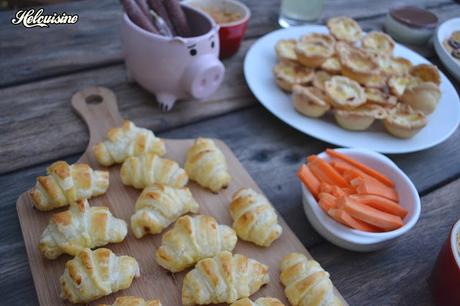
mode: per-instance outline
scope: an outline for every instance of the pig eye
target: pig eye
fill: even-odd
[[[211,48],[214,48],[215,47],[215,43],[213,40],[211,43]]]
[[[197,54],[197,50],[194,48],[190,50],[190,54],[191,56],[195,56]]]

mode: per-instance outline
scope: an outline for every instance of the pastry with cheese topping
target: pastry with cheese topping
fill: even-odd
[[[329,80],[332,76],[327,72],[326,71],[318,70],[317,72],[316,70],[313,80],[313,86],[323,91],[325,91],[325,82]]]
[[[395,57],[384,54],[377,54],[373,56],[376,63],[377,63],[381,71],[385,74],[389,76],[393,76],[395,75],[399,76],[408,74],[412,66],[412,64],[409,60],[402,57]]]
[[[286,91],[291,92],[294,85],[297,84],[301,85],[305,85],[312,81],[314,74],[313,70],[305,67],[295,62],[289,61],[281,61],[274,67],[273,72],[274,73],[277,85],[282,89]]]
[[[332,105],[338,108],[346,109],[350,109],[358,107],[366,102],[366,95],[363,88],[357,82],[350,79],[346,77],[340,76],[333,76],[331,79],[325,82],[325,90],[327,94],[331,99]]]
[[[397,103],[397,99],[396,97],[376,88],[365,88],[364,90],[366,94],[367,99],[367,103],[372,103],[377,104],[384,107],[392,107],[396,105]]]
[[[360,40],[362,34],[362,30],[357,22],[349,17],[342,16],[338,17],[330,18],[327,22],[327,26],[332,34],[337,40],[341,40],[350,43],[356,42]]]
[[[436,66],[429,64],[418,64],[420,65],[413,66],[409,71],[411,75],[419,78],[425,82],[431,82],[437,84],[438,86],[441,82],[440,74]]]
[[[293,96],[292,96],[294,107],[298,112],[306,116],[311,117],[320,117],[326,113],[330,108],[330,99],[324,92],[319,89],[315,87],[306,87],[298,85],[295,85],[293,89]]]
[[[389,78],[387,83],[391,93],[396,96],[399,97],[403,95],[406,87],[411,83],[416,82],[420,82],[420,80],[416,78],[409,75],[405,75],[403,76],[393,76]]]
[[[362,40],[362,46],[363,48],[372,52],[379,53],[388,54],[392,54],[395,44],[394,40],[388,35],[382,32],[374,31],[364,36]]]
[[[433,113],[437,106],[439,102],[441,96],[441,92],[439,88],[435,83],[431,82],[423,82],[423,81],[419,84],[409,84],[405,89],[403,94],[400,98],[401,101],[411,106],[413,109],[421,111],[426,115]]]
[[[384,119],[386,116],[386,112],[384,108],[380,106],[373,104],[367,104],[353,109],[345,110],[337,109],[334,113],[335,118],[338,124],[342,127],[346,129],[356,131],[360,131],[368,129],[376,119]]]
[[[327,59],[323,63],[320,67],[322,69],[328,72],[335,74],[337,74],[341,72],[341,65],[339,59],[336,57],[334,56]]]
[[[405,104],[399,103],[398,105],[389,111],[384,121],[384,125],[387,131],[392,135],[401,138],[410,138],[417,134],[421,129],[425,127],[427,123],[427,119],[423,112],[413,110],[410,106]]]
[[[335,43],[335,39],[331,35],[315,33],[310,34],[302,36],[300,40],[297,43],[295,49],[298,61],[305,66],[311,68],[316,68],[320,66],[330,57],[334,54]]]
[[[336,48],[339,58],[341,65],[341,71],[343,75],[356,81],[361,84],[365,84],[375,75],[379,73],[379,66],[375,60],[373,56],[362,50],[351,46],[343,42],[338,42]]]
[[[297,57],[294,48],[295,50],[296,43],[298,42],[294,39],[288,39],[284,40],[280,40],[276,43],[275,48],[276,54],[279,60],[286,60],[297,61]]]

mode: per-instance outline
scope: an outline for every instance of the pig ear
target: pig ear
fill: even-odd
[[[174,37],[169,41],[174,44],[184,45],[186,44],[186,40],[184,38],[177,36]]]

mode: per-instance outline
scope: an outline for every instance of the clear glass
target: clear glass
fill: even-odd
[[[321,15],[322,10],[324,2],[324,0],[281,0],[280,14],[279,21],[280,26],[285,27],[300,25],[308,23],[313,23],[317,21]]]

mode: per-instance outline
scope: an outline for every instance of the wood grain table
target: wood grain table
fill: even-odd
[[[110,87],[117,95],[122,116],[133,120],[136,124],[150,128],[165,138],[188,138],[203,136],[220,138],[230,147],[314,257],[330,272],[334,283],[351,305],[432,305],[427,281],[439,248],[445,239],[451,226],[460,216],[460,130],[456,131],[450,139],[431,149],[415,153],[390,156],[413,180],[422,198],[422,212],[420,220],[412,230],[387,250],[364,254],[345,251],[327,242],[314,231],[303,214],[300,187],[294,175],[295,171],[306,155],[319,152],[331,145],[300,133],[284,124],[259,105],[246,86],[242,69],[244,55],[253,42],[262,35],[277,28],[279,0],[245,0],[253,13],[246,37],[238,54],[225,62],[226,72],[224,84],[211,98],[200,104],[189,101],[179,102],[169,114],[160,112],[153,97],[135,84],[128,82],[120,48],[119,31],[121,8],[116,0],[86,0],[46,7],[45,11],[79,14],[79,22],[74,25],[62,25],[41,29],[11,25],[12,11],[0,12],[0,188],[2,196],[0,203],[0,223],[2,227],[0,238],[0,305],[37,305],[37,300],[27,260],[15,206],[17,197],[34,184],[35,177],[44,173],[47,165],[58,159],[75,162],[88,143],[88,131],[79,117],[71,111],[70,100],[73,93],[87,86],[98,85]],[[399,1],[363,0],[326,0],[321,23],[331,16],[346,15],[357,19],[365,30],[380,29],[388,8]],[[460,16],[460,5],[450,0],[407,0],[403,2],[424,6],[437,14],[441,21]],[[431,46],[419,50],[443,70]],[[460,85],[451,79],[458,90]]]

